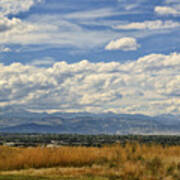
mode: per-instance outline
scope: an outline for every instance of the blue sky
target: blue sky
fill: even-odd
[[[32,111],[42,111],[53,112],[60,111],[73,112],[71,111],[105,112],[112,111],[116,113],[139,113],[151,115],[168,113],[175,114],[180,114],[179,104],[180,96],[178,87],[180,86],[179,74],[180,58],[180,0],[174,0],[94,0],[5,0],[0,2],[0,60],[1,66],[0,107],[3,108],[7,106],[13,107],[25,108]],[[56,66],[60,66],[61,71],[67,71],[65,75],[56,73]],[[35,73],[39,73],[40,82],[36,82]],[[80,87],[79,94],[75,93],[73,88]],[[102,72],[97,68],[102,65],[106,69]],[[51,78],[55,81],[54,84],[48,85]],[[68,93],[64,90],[69,87],[73,89]],[[51,97],[57,95],[58,102]],[[14,66],[17,68],[18,72],[14,72]],[[80,75],[83,78],[76,82]],[[85,70],[87,65],[89,68],[87,73]],[[43,84],[40,88],[36,83]],[[137,80],[131,80],[137,75]],[[71,95],[70,99],[63,97]],[[73,70],[78,68],[80,72]],[[7,97],[5,102],[4,98],[5,94]],[[39,94],[36,98],[34,93]],[[33,87],[30,82],[35,83]],[[98,87],[102,85],[104,89]],[[134,91],[126,94],[130,90]],[[139,72],[141,77],[138,76]]]
[[[77,62],[83,59],[87,59],[92,62],[103,61],[117,61],[121,62],[127,60],[134,60],[142,56],[152,53],[159,53],[168,54],[172,52],[179,52],[180,48],[178,45],[180,41],[177,37],[179,34],[179,26],[174,28],[150,29],[143,29],[139,30],[135,29],[117,29],[116,26],[124,24],[128,24],[136,22],[142,23],[146,21],[171,21],[175,23],[179,23],[179,17],[176,15],[161,15],[154,11],[156,7],[173,6],[177,3],[168,3],[164,1],[155,1],[139,0],[135,1],[117,0],[76,0],[78,1],[70,0],[62,1],[54,0],[49,1],[45,0],[40,2],[34,1],[34,3],[29,10],[18,10],[16,14],[15,13],[6,15],[9,19],[16,18],[31,25],[35,25],[39,24],[43,26],[39,28],[39,32],[32,32],[32,42],[31,39],[24,39],[20,34],[18,38],[23,38],[20,40],[12,40],[10,39],[1,45],[13,50],[10,52],[1,52],[1,62],[7,64],[16,61],[24,63],[29,62],[35,59],[43,58],[47,56],[51,57],[58,61],[65,60],[70,63]],[[134,37],[140,44],[142,46],[135,51],[123,51],[119,49],[111,51],[107,51],[103,48],[111,41],[125,36],[126,37]],[[44,35],[43,39],[36,37],[41,35],[41,30]],[[30,36],[28,31],[24,36]],[[58,29],[53,29],[53,26]]]

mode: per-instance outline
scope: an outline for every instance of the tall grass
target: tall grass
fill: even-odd
[[[118,145],[106,146],[101,148],[91,147],[70,147],[48,148],[43,148],[39,147],[33,148],[20,148],[0,147],[0,171],[12,170],[16,170],[33,168],[37,169],[40,168],[44,168],[57,167],[66,168],[66,174],[70,173],[80,175],[86,175],[105,176],[110,178],[108,179],[123,179],[136,180],[140,179],[144,180],[153,179],[163,179],[167,180],[176,179],[176,180],[180,179],[180,146],[173,146],[165,147],[158,145],[141,145],[137,143],[130,144],[130,143],[124,146]],[[61,169],[58,170],[61,175],[65,174],[65,171],[61,171]],[[54,171],[54,174],[59,172],[58,171]],[[69,167],[69,171],[67,170]]]

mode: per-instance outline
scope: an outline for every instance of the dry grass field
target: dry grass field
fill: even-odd
[[[100,148],[92,147],[69,147],[47,148],[38,147],[34,148],[24,148],[0,147],[0,180],[47,180],[58,180],[70,179],[75,180],[80,179],[93,180],[91,179],[100,180],[113,180],[117,179],[122,180],[180,180],[180,146],[168,146],[164,147],[160,145],[141,145],[137,143],[130,144],[130,143],[123,146],[117,144]]]

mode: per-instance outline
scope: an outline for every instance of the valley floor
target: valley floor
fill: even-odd
[[[94,147],[72,147],[44,148],[40,147],[30,148],[16,148],[0,146],[0,180],[180,180],[180,146],[165,146],[148,144],[128,143],[124,146],[119,144],[106,146],[100,148]]]
[[[70,178],[66,177],[68,178],[58,177],[47,177],[37,176],[33,176],[17,175],[2,175],[1,177],[0,175],[0,180],[108,180],[108,178],[96,177],[82,177],[76,178],[68,177]]]

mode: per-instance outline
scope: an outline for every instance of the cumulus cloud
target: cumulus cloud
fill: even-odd
[[[162,15],[176,15],[174,16],[178,15],[179,17],[180,13],[180,10],[176,9],[175,7],[165,6],[156,6],[155,9],[154,9],[157,14]]]
[[[9,15],[13,15],[17,14],[21,12],[27,11],[35,4],[41,1],[42,0],[2,0],[4,1],[0,1],[0,36],[1,44],[11,43],[10,39],[11,40],[13,41],[14,35],[18,37],[19,39],[23,39],[23,35],[36,30],[38,29],[37,26],[30,23],[25,22],[20,19],[15,17],[9,18]],[[21,37],[18,36],[21,35]]]
[[[18,13],[27,11],[35,4],[42,1],[43,0],[3,0],[1,1],[0,2],[0,10],[1,8],[0,15],[2,16],[10,14],[18,14]]]
[[[168,29],[173,28],[180,27],[180,23],[179,22],[175,22],[170,20],[169,21],[155,20],[156,21],[152,21],[136,22],[130,23],[128,24],[115,26],[116,29],[130,30],[133,29],[142,30],[140,29],[144,30],[147,29],[151,30],[162,29]]]
[[[105,112],[112,111],[116,113],[140,113],[152,115],[166,113],[172,113],[176,114],[180,113],[180,74],[179,76],[180,68],[180,54],[173,53],[169,55],[157,54],[153,54],[140,58],[135,61],[129,62],[122,64],[118,62],[113,62],[105,63],[101,62],[97,63],[92,63],[86,60],[73,64],[68,64],[65,62],[56,62],[50,67],[41,67],[33,65],[25,65],[18,63],[7,65],[0,64],[0,108],[11,107],[25,108],[27,110],[35,111],[57,112],[55,111],[70,112],[78,112],[82,111],[95,112]]]
[[[29,24],[21,21],[20,19],[16,18],[9,19],[5,17],[1,17],[0,22],[0,30],[1,36],[4,31],[4,34],[2,35],[8,35],[12,33],[18,33],[18,34],[31,31],[31,30],[35,29],[35,26]]]
[[[128,51],[132,51],[137,50],[140,46],[137,42],[135,38],[129,37],[123,37],[125,38],[121,38],[116,40],[112,40],[105,48],[107,50],[117,50]]]
[[[1,17],[0,22],[0,32],[3,32],[11,29],[17,25],[21,23],[21,21],[19,20],[20,19],[14,18],[11,20],[5,17]]]

